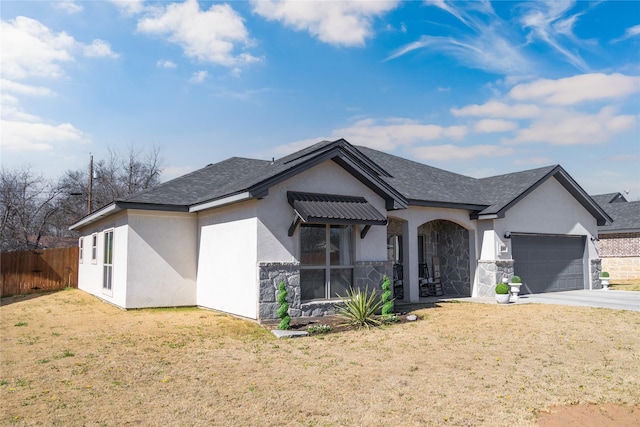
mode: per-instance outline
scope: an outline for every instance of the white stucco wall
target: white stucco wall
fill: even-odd
[[[197,214],[129,210],[128,215],[128,233],[127,296],[126,307],[130,308],[196,305],[197,227]]]
[[[542,184],[513,207],[507,211],[505,218],[494,220],[495,231],[498,239],[509,247],[509,253],[502,256],[511,259],[511,240],[504,237],[505,232],[553,234],[582,235],[587,236],[588,258],[598,258],[594,245],[590,240],[590,236],[597,236],[597,220],[554,178],[550,178]]]
[[[197,305],[219,310],[254,319],[257,319],[257,295],[258,291],[257,264],[257,227],[256,208],[259,201],[253,200],[198,213],[199,243],[197,282]]]
[[[384,200],[365,185],[359,181],[333,161],[326,161],[269,189],[269,196],[259,201],[257,211],[259,220],[258,225],[258,247],[257,256],[259,261],[270,262],[296,262],[299,251],[299,226],[293,236],[289,237],[287,233],[288,229],[295,218],[293,210],[287,200],[287,191],[291,191],[356,196],[363,197],[382,214],[386,212]],[[386,261],[386,226],[372,226],[364,239],[360,238],[361,227],[357,226],[355,239],[356,261]]]
[[[80,289],[121,307],[126,308],[127,256],[127,249],[128,229],[126,212],[122,212],[79,230],[84,241],[83,260],[79,263],[78,274],[78,285]],[[104,231],[114,230],[113,253],[113,276],[111,293],[103,290]],[[97,251],[96,262],[92,261],[92,233],[97,233]]]

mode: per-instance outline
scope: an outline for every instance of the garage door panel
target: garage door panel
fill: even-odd
[[[536,293],[577,289],[584,289],[584,272],[583,261],[585,241],[584,237],[532,235],[516,235],[512,234],[512,250],[515,274],[522,278],[524,284],[522,293]]]

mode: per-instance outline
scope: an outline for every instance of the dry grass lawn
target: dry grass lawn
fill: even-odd
[[[640,404],[640,312],[530,304],[504,306],[453,302],[416,311],[421,320],[365,331],[350,331],[290,340],[276,340],[270,332],[255,323],[202,309],[120,310],[76,289],[32,297],[3,298],[1,309],[0,425],[118,426],[131,425],[212,426],[367,426],[376,425],[535,426],[540,413],[556,405],[587,403],[616,403],[632,410]]]

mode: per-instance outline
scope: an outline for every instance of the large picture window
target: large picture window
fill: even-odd
[[[303,224],[300,229],[301,246],[300,269],[301,300],[306,301],[335,298],[339,295],[344,296],[353,283],[353,240],[354,230],[352,225],[327,225]]]
[[[113,230],[104,232],[104,258],[103,271],[103,290],[107,292],[111,292],[112,287],[113,267]]]

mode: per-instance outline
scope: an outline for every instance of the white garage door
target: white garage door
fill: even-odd
[[[584,270],[584,263],[585,237],[536,235],[522,235],[512,234],[512,254],[514,261],[514,273],[521,277],[524,284],[521,289],[521,293],[538,293],[581,289],[585,289]]]

